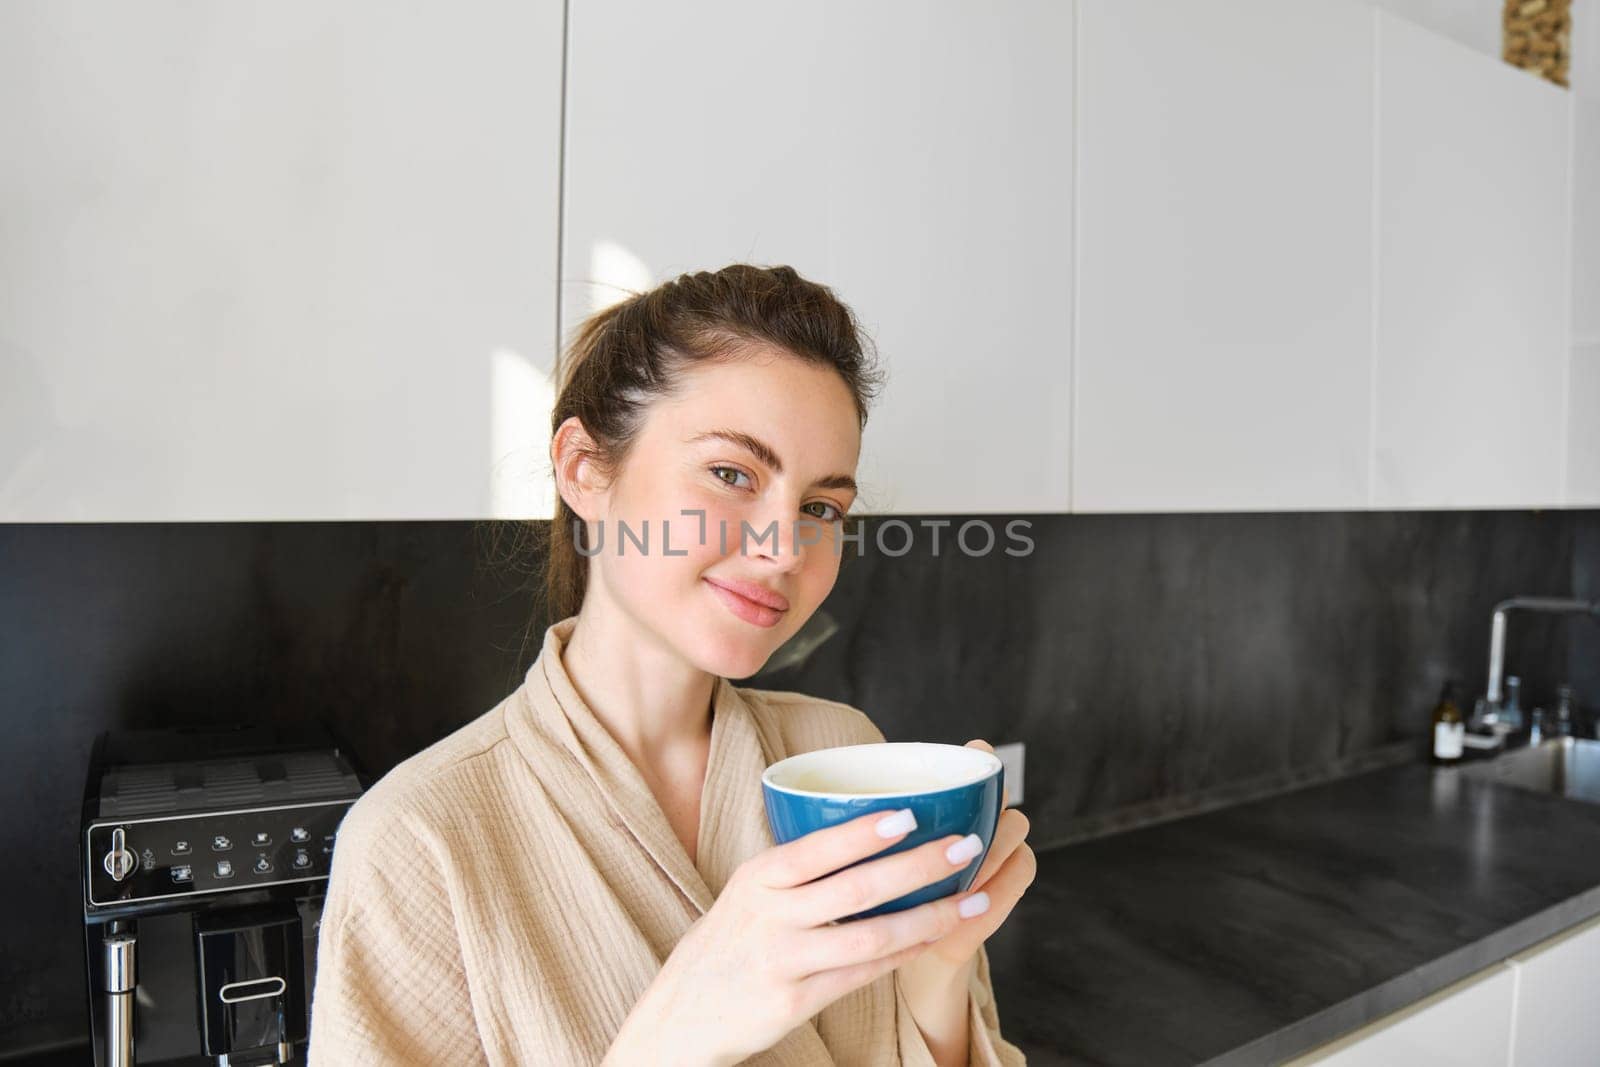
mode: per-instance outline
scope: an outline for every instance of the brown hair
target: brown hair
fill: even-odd
[[[802,278],[792,267],[733,264],[719,270],[688,273],[594,313],[578,326],[557,367],[558,391],[551,418],[551,434],[568,418],[576,415],[597,447],[591,458],[605,475],[613,477],[629,454],[650,403],[675,391],[688,365],[733,357],[752,344],[776,348],[814,365],[836,370],[854,396],[859,425],[865,427],[868,408],[883,379],[870,353],[871,344],[853,312],[826,286]],[[588,561],[574,541],[575,517],[558,492],[547,536],[531,538],[543,557],[545,606],[552,621],[578,612],[587,587]]]

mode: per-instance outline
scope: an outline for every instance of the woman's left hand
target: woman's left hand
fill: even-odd
[[[985,891],[990,897],[990,908],[981,915],[963,921],[913,960],[900,965],[899,970],[909,979],[932,979],[947,972],[952,975],[971,965],[979,947],[1006,919],[1036,875],[1036,858],[1025,840],[1030,821],[1019,811],[1005,807],[1009,791],[1002,790],[1002,809],[991,845],[968,892]],[[980,738],[966,744],[993,753],[993,747]]]

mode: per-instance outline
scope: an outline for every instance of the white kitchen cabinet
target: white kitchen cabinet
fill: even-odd
[[[1501,962],[1331,1043],[1286,1062],[1285,1067],[1391,1067],[1402,1063],[1408,1067],[1508,1067],[1516,976],[1511,966]],[[1521,1064],[1554,1064],[1559,1061],[1516,1061]]]
[[[1600,1017],[1592,1008],[1596,988],[1600,988],[1600,917],[1585,921],[1410,1005],[1288,1062],[1287,1067],[1385,1067],[1389,1064],[1501,1067],[1574,1067],[1595,1063],[1600,1045]]]
[[[736,261],[788,265],[836,290],[873,335],[889,379],[866,429],[860,470],[862,511],[877,513],[1065,511],[1069,505],[1073,46],[1071,5],[1037,2],[983,7],[954,0],[768,5],[727,0],[684,6],[636,0],[574,0],[570,5],[561,320],[564,337],[591,311],[685,271],[712,270]]]
[[[0,6],[0,128],[7,138],[0,190],[7,217],[0,266],[0,521],[406,519],[549,513],[536,491],[548,435],[548,384],[555,349],[562,0],[488,0],[467,5],[395,5],[368,0],[326,5],[52,2]]]
[[[1592,1064],[1600,1059],[1600,1015],[1594,1008],[1600,981],[1600,920],[1593,920],[1559,937],[1535,947],[1509,960],[1518,978],[1511,1065],[1515,1067],[1560,1067]]]
[[[1372,296],[1373,11],[1347,0],[1318,0],[1288,5],[1265,0],[1121,2],[1081,0],[1078,48],[1078,321],[1074,380],[1073,511],[1173,511],[1357,508],[1368,504]]]
[[[1575,73],[1573,98],[1572,225],[1572,305],[1573,341],[1567,390],[1566,503],[1572,507],[1600,507],[1600,85],[1579,82]],[[1590,30],[1589,36],[1600,50],[1600,31]]]
[[[1567,504],[1571,507],[1600,507],[1600,341],[1576,344],[1572,350],[1569,382],[1567,448]]]
[[[1380,508],[1558,507],[1565,499],[1566,410],[1570,339],[1569,93],[1557,86],[1384,12],[1378,12],[1377,263],[1373,506]]]
[[[1600,343],[1600,84],[1586,91],[1578,90],[1571,99],[1573,113],[1572,244],[1573,339],[1575,343]],[[1592,411],[1600,398],[1591,395],[1586,406]],[[1600,48],[1600,33],[1596,33],[1596,45]]]

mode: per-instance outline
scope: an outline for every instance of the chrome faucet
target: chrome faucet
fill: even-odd
[[[1485,695],[1476,704],[1467,724],[1469,731],[1501,724],[1503,663],[1506,629],[1507,613],[1513,609],[1550,613],[1585,613],[1600,622],[1600,602],[1565,598],[1526,596],[1520,596],[1505,600],[1495,605],[1492,618],[1487,689]]]

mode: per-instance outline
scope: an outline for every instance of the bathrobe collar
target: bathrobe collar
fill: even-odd
[[[613,821],[626,828],[701,914],[708,911],[737,866],[747,858],[774,844],[766,818],[760,780],[765,768],[781,756],[751,703],[725,677],[715,680],[709,753],[700,806],[696,856],[690,858],[640,771],[580,697],[560,657],[575,626],[576,614],[548,626],[540,654],[527,673],[524,687],[534,724],[548,736],[559,740],[594,780],[612,813]]]

